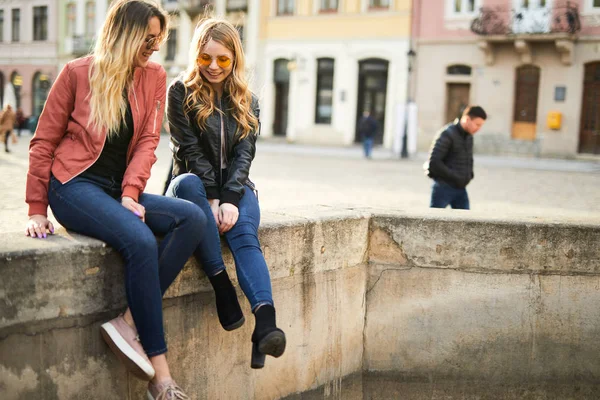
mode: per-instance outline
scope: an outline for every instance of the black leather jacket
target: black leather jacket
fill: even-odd
[[[241,141],[237,133],[237,123],[229,111],[233,108],[228,97],[225,93],[221,101],[221,107],[224,111],[223,119],[225,130],[227,169],[227,177],[221,169],[221,116],[217,111],[207,118],[205,129],[201,129],[197,123],[195,110],[186,115],[184,111],[184,104],[186,96],[186,88],[179,77],[171,85],[168,91],[167,114],[170,129],[171,141],[170,145],[173,152],[173,177],[186,173],[193,173],[200,177],[205,187],[208,199],[220,199],[220,203],[230,203],[238,206],[239,202],[245,191],[244,184],[254,189],[254,184],[248,179],[251,163],[255,155],[255,145],[258,132],[251,132]],[[252,108],[257,118],[259,117],[259,107],[257,98],[253,95]]]
[[[474,177],[473,168],[473,136],[462,129],[459,122],[448,125],[440,131],[434,140],[431,149],[428,162],[425,163],[425,168],[428,176],[433,179],[442,181],[456,188],[465,188]]]

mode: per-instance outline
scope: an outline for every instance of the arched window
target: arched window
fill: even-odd
[[[43,109],[48,93],[50,86],[50,81],[48,75],[42,73],[38,71],[34,75],[32,85],[32,116],[39,116]]]
[[[455,64],[457,65],[452,65],[447,67],[447,75],[464,75],[468,76],[472,74],[472,69],[469,65]]]
[[[317,60],[317,77],[316,100],[316,104],[315,123],[320,124],[331,124],[332,117],[333,95],[334,69],[335,61],[331,58],[321,58]]]

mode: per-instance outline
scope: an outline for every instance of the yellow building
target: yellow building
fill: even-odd
[[[391,148],[403,131],[403,111],[406,100],[407,54],[410,48],[411,18],[411,0],[261,0],[258,47],[253,84],[261,99],[262,136],[281,136],[292,142],[319,144],[350,145],[356,141],[356,123],[363,111],[368,110],[380,123],[380,131],[375,143],[383,143],[385,147]]]

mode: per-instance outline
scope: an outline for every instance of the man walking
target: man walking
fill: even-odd
[[[11,104],[7,104],[4,109],[4,111],[0,117],[0,138],[4,138],[5,152],[9,153],[8,142],[10,137],[12,137],[13,144],[15,144],[17,140],[14,135],[13,131],[16,121],[16,115],[12,108]]]
[[[359,135],[363,141],[364,153],[366,158],[370,160],[373,146],[374,138],[377,133],[378,129],[378,124],[375,118],[371,116],[369,111],[364,111],[358,125]]]
[[[445,208],[449,205],[454,209],[470,209],[469,200],[466,187],[473,178],[473,136],[480,130],[488,116],[481,106],[469,106],[464,111],[460,119],[442,129],[433,141],[428,161],[425,165],[427,175],[434,180],[431,196],[430,207],[435,208]]]

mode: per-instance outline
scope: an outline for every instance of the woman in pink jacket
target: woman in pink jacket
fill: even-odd
[[[163,329],[162,296],[178,274],[202,238],[207,219],[198,207],[187,201],[143,193],[155,156],[164,109],[166,74],[161,66],[148,60],[158,50],[168,31],[166,14],[158,6],[142,0],[118,0],[112,4],[92,55],[69,63],[62,70],[52,88],[30,146],[30,163],[27,180],[26,200],[29,205],[29,220],[25,233],[34,238],[44,238],[55,229],[47,217],[48,204],[59,222],[68,229],[99,239],[107,243],[122,255],[125,267],[125,289],[129,307],[125,313],[102,325],[102,335],[111,348],[136,376],[149,380],[147,397],[151,399],[188,399],[171,377],[165,354],[167,350]],[[164,237],[158,246],[155,234]]]

